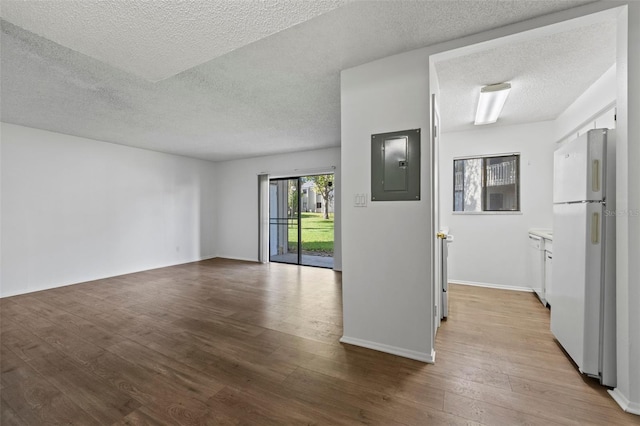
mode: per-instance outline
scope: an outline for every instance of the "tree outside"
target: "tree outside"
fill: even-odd
[[[299,192],[299,188],[297,188],[295,184],[288,187],[288,217],[293,217],[297,216],[298,208]]]
[[[309,180],[313,182],[315,187],[315,193],[320,194],[323,199],[323,219],[328,220],[329,218],[329,206],[333,198],[333,179],[334,175],[317,175],[313,176],[309,176]]]

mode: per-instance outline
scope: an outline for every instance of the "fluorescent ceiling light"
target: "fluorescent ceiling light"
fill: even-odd
[[[485,86],[481,88],[476,116],[474,124],[477,125],[482,125],[496,122],[501,112],[511,87],[511,83],[502,83]]]

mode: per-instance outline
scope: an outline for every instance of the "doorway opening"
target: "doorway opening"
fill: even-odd
[[[274,262],[329,268],[334,268],[334,175],[329,174],[270,179],[269,192],[269,261]]]
[[[501,287],[505,289],[531,291],[532,274],[527,274],[526,245],[520,244],[529,227],[550,228],[552,224],[553,172],[553,153],[557,143],[594,128],[615,127],[616,77],[616,13],[613,9],[567,21],[562,21],[513,35],[430,55],[430,71],[433,75],[431,118],[432,129],[434,220],[432,230],[444,239],[451,229],[460,238],[450,246],[452,257],[451,281],[454,288],[463,288],[470,293],[475,290],[468,286]],[[532,78],[535,64],[546,63],[549,55],[544,53],[548,46],[570,52],[577,50],[564,47],[568,42],[580,47],[580,60],[575,63],[585,79],[588,71],[589,83],[581,87],[565,85],[560,77],[557,89],[548,81],[538,87],[552,98],[567,97],[567,103],[554,103],[553,121],[522,112],[533,102],[527,100],[517,108],[513,97],[511,112],[506,108],[510,122],[505,126],[473,127],[473,117],[463,119],[463,114],[457,114],[453,105],[471,105],[474,101],[460,101],[482,86],[481,82],[458,78],[453,71],[485,69],[487,73],[481,78],[490,81],[503,79],[505,67],[494,67],[491,56],[497,52],[504,58],[509,48],[528,53],[510,65],[522,88],[528,84],[524,78]],[[466,186],[464,173],[458,174],[457,166],[464,158],[495,158],[520,152],[515,169],[536,178],[525,181],[516,176],[517,184],[513,189],[518,197],[513,209],[487,208],[482,203],[506,201],[507,195],[499,195],[482,201],[474,212],[460,213],[457,203],[458,185]],[[447,270],[443,267],[434,271],[434,342],[440,317],[445,313],[447,300],[452,295],[453,321],[464,305],[462,291],[448,292]],[[491,195],[484,186],[507,187],[504,182],[491,184],[492,164],[482,164],[479,190],[480,196]],[[564,66],[564,57],[558,54],[556,66],[549,68],[555,76],[577,74],[569,71],[573,63]],[[521,209],[520,192],[526,194],[530,205],[545,209]],[[437,265],[445,265],[443,251],[434,250],[433,262]],[[597,40],[602,46],[597,49],[589,40]],[[532,47],[539,44],[547,46],[539,49]],[[544,114],[551,114],[551,108],[546,108]],[[498,241],[500,245],[495,248],[491,244]],[[608,95],[592,96],[595,92]]]

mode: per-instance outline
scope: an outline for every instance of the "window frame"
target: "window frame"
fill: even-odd
[[[457,215],[522,215],[521,184],[521,152],[510,152],[504,153],[477,155],[462,156],[453,158],[452,171],[453,178],[452,185],[452,214]],[[487,176],[486,163],[487,159],[501,158],[499,157],[516,157],[516,180],[515,184],[516,188],[517,210],[486,210],[486,182]],[[482,160],[481,173],[481,195],[480,197],[481,211],[475,211],[455,210],[456,206],[455,196],[456,190],[456,170],[455,166],[456,162],[461,160]]]

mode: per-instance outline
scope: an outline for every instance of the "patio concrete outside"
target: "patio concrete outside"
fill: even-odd
[[[334,265],[334,258],[327,256],[318,256],[303,254],[301,260],[302,262],[302,266],[313,266],[333,269]],[[286,253],[286,254],[270,256],[270,261],[284,263],[297,264],[298,258],[298,253]]]

